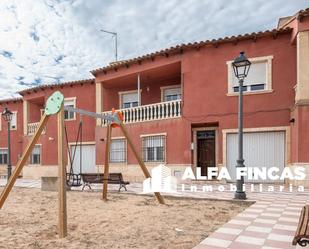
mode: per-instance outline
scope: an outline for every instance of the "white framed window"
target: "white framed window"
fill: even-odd
[[[153,135],[149,136],[143,136],[142,139],[142,148],[143,160],[146,162],[165,162],[166,158],[165,152],[166,150],[166,136],[164,135]]]
[[[1,149],[0,150],[0,165],[7,164],[8,162],[8,149],[4,148],[3,148]]]
[[[12,118],[10,123],[11,129],[12,130],[17,130],[17,111],[12,111]]]
[[[269,92],[272,91],[272,62],[273,56],[267,56],[263,57],[249,58],[252,64],[251,63],[250,69],[248,75],[244,80],[243,90],[244,94],[249,93]],[[237,94],[239,91],[239,83],[233,71],[232,65],[232,61],[227,61],[228,71],[228,94]]]
[[[161,101],[165,102],[166,101],[172,101],[181,100],[182,96],[181,87],[181,85],[173,85],[175,86],[171,86],[161,87]]]
[[[120,105],[120,109],[130,108],[138,106],[138,91],[136,90],[132,90],[134,91],[120,92],[119,91]]]
[[[65,98],[64,102],[64,106],[68,106],[71,107],[76,108],[76,98]],[[64,119],[67,120],[75,120],[76,118],[76,116],[74,112],[70,112],[66,110],[64,112]]]
[[[122,163],[126,162],[127,148],[126,140],[123,138],[117,138],[111,140],[110,149],[110,162],[113,163]]]
[[[41,163],[41,145],[35,145],[30,156],[30,164],[33,165],[40,165]]]

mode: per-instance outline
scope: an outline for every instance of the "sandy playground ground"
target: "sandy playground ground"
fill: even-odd
[[[57,234],[58,209],[56,192],[43,192],[38,189],[14,188],[3,208],[0,212],[0,248],[23,248],[38,249],[61,248],[74,248],[78,249],[89,248],[112,248],[173,249],[192,248],[217,228],[250,205],[250,203],[190,199],[166,198],[167,205],[161,205],[157,203],[154,197],[129,194],[109,193],[109,202],[102,202],[100,192],[82,192],[72,191],[67,193],[68,219],[68,237],[64,239],[58,239]]]

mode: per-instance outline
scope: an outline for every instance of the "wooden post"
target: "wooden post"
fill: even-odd
[[[105,155],[104,173],[103,179],[103,200],[106,201],[107,201],[108,182],[109,172],[109,167],[110,151],[111,137],[112,127],[109,123],[107,126],[106,144]]]
[[[129,144],[131,149],[132,149],[133,153],[135,156],[146,178],[151,178],[151,176],[149,172],[142,159],[141,159],[134,146],[123,123],[122,122],[119,124],[121,129]],[[165,204],[165,202],[162,195],[158,192],[155,192],[155,195],[160,204]]]
[[[60,110],[57,115],[58,135],[58,184],[59,218],[59,238],[63,238],[67,236],[67,218],[66,195],[66,158],[64,141],[64,107],[62,102],[61,110]]]
[[[42,117],[38,127],[36,131],[28,145],[24,153],[21,158],[17,163],[17,164],[13,173],[0,196],[0,209],[2,208],[6,200],[16,181],[29,157],[44,128],[49,118],[45,113]]]

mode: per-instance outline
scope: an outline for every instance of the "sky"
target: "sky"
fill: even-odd
[[[29,0],[0,0],[0,99],[19,96],[15,93],[23,89],[39,85],[84,79],[93,77],[89,71],[106,65],[115,60],[115,51],[114,36],[100,31],[102,29],[118,33],[118,60],[131,58],[179,44],[259,31],[275,28],[279,17],[291,15],[302,9],[309,7],[309,0],[172,0]]]

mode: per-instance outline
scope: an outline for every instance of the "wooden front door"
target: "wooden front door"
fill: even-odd
[[[207,168],[210,167],[216,167],[215,138],[215,132],[214,130],[210,130],[208,131],[197,131],[197,167],[201,167],[201,175],[203,176],[207,176]]]

